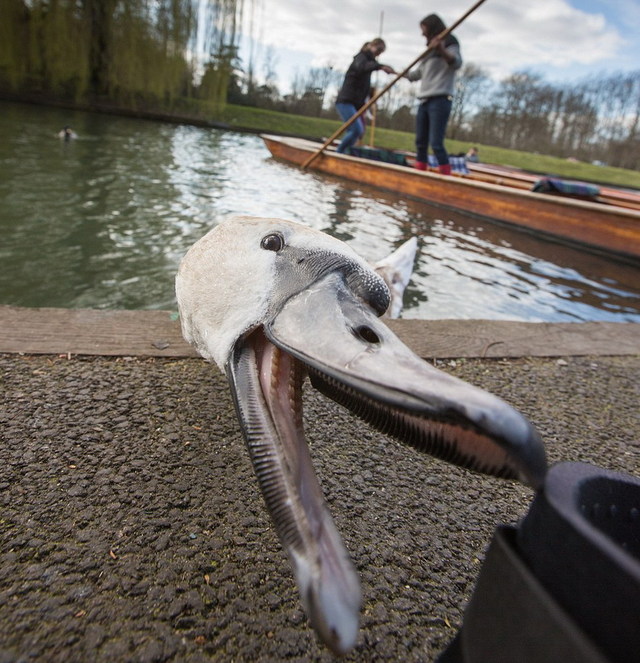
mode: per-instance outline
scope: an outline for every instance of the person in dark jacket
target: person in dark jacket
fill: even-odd
[[[342,86],[339,91],[336,101],[336,108],[341,118],[345,122],[354,115],[365,103],[371,89],[371,75],[373,71],[381,70],[388,74],[396,73],[390,66],[381,64],[375,59],[386,50],[385,42],[380,38],[376,38],[371,41],[365,43],[360,51],[354,58],[346,73]],[[338,152],[342,153],[355,144],[364,135],[365,127],[363,119],[360,117],[350,125],[337,149]]]

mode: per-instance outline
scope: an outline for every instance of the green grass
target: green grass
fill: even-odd
[[[572,162],[561,158],[490,146],[475,142],[447,140],[446,144],[449,152],[454,154],[467,151],[472,144],[478,147],[481,159],[485,163],[517,167],[536,173],[640,189],[640,172],[579,162]],[[212,119],[226,123],[232,128],[247,129],[284,134],[291,134],[317,138],[328,137],[342,124],[338,121],[302,116],[243,106],[228,105],[220,116]],[[414,133],[378,128],[375,131],[375,144],[380,147],[410,151],[414,150]]]
[[[341,124],[337,121],[326,119],[309,117],[249,107],[228,105],[223,112],[222,121],[235,128],[248,128],[268,132],[299,135],[318,138],[331,135]]]

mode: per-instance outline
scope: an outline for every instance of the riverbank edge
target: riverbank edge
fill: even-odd
[[[552,323],[487,320],[439,320],[401,319],[385,321],[394,333],[417,354],[427,359],[491,358],[591,356],[640,356],[640,323],[583,322],[569,323]],[[178,312],[162,310],[120,310],[32,308],[3,305],[0,309],[0,353],[164,357],[197,357],[197,353],[182,337]]]
[[[36,95],[19,96],[0,90],[0,101],[38,105],[92,113],[98,113],[144,120],[155,121],[257,135],[265,133],[280,136],[287,136],[321,142],[340,126],[339,122],[331,119],[297,115],[246,106],[240,107],[249,112],[272,114],[286,118],[287,130],[281,130],[270,122],[263,123],[259,121],[250,126],[245,121],[237,124],[233,121],[211,120],[191,113],[159,111],[128,108],[103,102],[76,102],[46,98]],[[519,152],[503,148],[495,148],[475,142],[483,151],[485,159],[487,150],[498,150],[502,156],[487,159],[485,163],[520,169],[543,176],[552,176],[633,190],[640,190],[636,171],[613,168],[623,174],[606,176],[606,167],[586,165],[597,170],[587,173],[575,171],[574,164],[557,157],[548,156],[544,158],[553,159],[553,165],[548,164],[537,167],[523,165],[518,158],[514,159],[512,153]],[[379,128],[377,133],[379,146],[394,149],[413,149],[413,134],[398,130]],[[291,129],[298,119],[305,123],[323,123],[315,132],[299,131]],[[409,144],[399,145],[397,139],[382,140],[387,131],[395,135],[410,136]],[[447,139],[454,153],[457,139]],[[458,149],[466,148],[468,141],[464,141],[458,145]]]
[[[268,133],[281,136],[290,136],[315,141],[323,141],[322,136],[314,134],[297,134],[293,132],[285,132],[263,127],[255,127],[233,124],[235,123],[208,119],[194,115],[182,113],[173,113],[149,110],[128,108],[113,104],[97,103],[98,102],[86,103],[41,98],[35,95],[27,96],[13,96],[4,92],[0,92],[0,101],[12,103],[21,103],[89,113],[95,113],[182,125],[186,125],[259,135],[263,133]],[[340,125],[336,120],[336,128]]]

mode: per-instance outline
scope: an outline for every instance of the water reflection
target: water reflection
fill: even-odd
[[[379,259],[412,235],[420,236],[420,253],[406,299],[405,318],[479,318],[548,321],[606,320],[640,322],[640,269],[545,241],[520,232],[351,183],[304,171],[273,160],[258,137],[197,128],[5,103],[0,106],[0,196],[3,202],[0,218],[1,242],[0,304],[109,308],[174,308],[173,279],[178,262],[186,249],[224,215],[235,213],[296,219],[341,238],[370,260]],[[66,142],[53,138],[61,126],[68,124],[80,135],[78,140]]]

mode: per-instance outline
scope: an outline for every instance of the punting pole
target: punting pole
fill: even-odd
[[[371,107],[371,119],[369,127],[369,146],[374,147],[375,129],[376,123],[377,107],[375,103]],[[378,35],[381,39],[383,33],[383,29],[384,11],[380,11],[380,25]],[[376,83],[371,89],[373,97],[376,91],[377,85],[377,71],[376,73]]]
[[[306,169],[336,138],[358,118],[399,80],[407,74],[419,61],[425,57],[432,47],[429,47],[413,61],[389,83],[377,93],[327,139],[323,145],[302,164],[302,169]],[[437,37],[441,39],[445,37],[456,28],[472,13],[486,1],[484,0],[478,0],[469,10],[450,26],[441,32]]]

